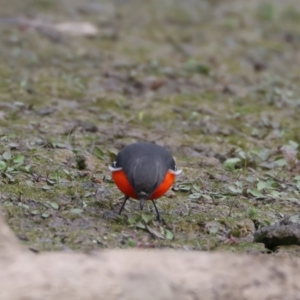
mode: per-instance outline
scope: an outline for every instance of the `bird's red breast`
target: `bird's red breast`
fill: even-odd
[[[135,199],[139,199],[138,198],[133,188],[128,180],[126,175],[124,171],[123,170],[120,170],[112,172],[112,176],[115,183],[121,192],[125,194],[127,196]]]
[[[170,189],[173,184],[175,180],[175,174],[169,171],[168,171],[163,181],[157,188],[151,196],[150,199],[156,199],[161,197]]]
[[[115,183],[121,192],[130,197],[134,199],[138,199],[138,197],[134,189],[131,185],[124,171],[122,170],[117,170],[119,171],[114,171],[112,174],[113,179]],[[150,196],[148,200],[153,200],[161,197],[170,189],[173,184],[175,180],[175,174],[169,171],[168,171],[163,181],[162,182]]]

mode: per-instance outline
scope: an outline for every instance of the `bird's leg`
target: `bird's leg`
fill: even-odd
[[[127,200],[129,199],[129,197],[125,195],[124,202],[123,202],[118,214],[121,215],[122,210],[123,210]]]
[[[162,220],[159,212],[154,201],[152,200],[151,200],[153,204],[156,211],[157,216],[157,220],[161,223]]]

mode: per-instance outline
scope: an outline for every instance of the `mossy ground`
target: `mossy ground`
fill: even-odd
[[[0,25],[0,102],[1,205],[8,223],[26,245],[37,250],[79,249],[85,251],[102,248],[146,247],[246,252],[250,249],[265,252],[261,244],[252,244],[252,234],[256,228],[277,222],[287,215],[298,223],[300,199],[300,168],[299,159],[300,127],[299,115],[300,109],[300,3],[292,0],[279,2],[265,1],[103,1],[50,1],[46,0],[2,1]],[[140,140],[154,141],[168,148],[174,155],[183,173],[174,186],[174,192],[156,202],[166,222],[160,226],[154,219],[153,209],[150,202],[143,213],[136,211],[137,202],[129,201],[122,217],[117,217],[120,193],[111,181],[108,166],[111,156],[127,144]],[[3,18],[24,16],[50,22],[90,21],[99,27],[99,36],[94,38],[61,36],[56,40],[51,39],[47,33],[20,26],[15,22],[7,22]],[[84,171],[78,165],[78,157],[84,157]]]

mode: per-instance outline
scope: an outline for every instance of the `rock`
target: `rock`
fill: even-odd
[[[82,128],[85,131],[94,133],[98,131],[98,127],[92,123],[91,122],[83,121],[77,121],[77,126]]]
[[[300,256],[300,246],[298,245],[290,245],[286,246],[281,246],[277,247],[275,252],[275,256],[280,257],[287,257],[293,259],[298,259]]]
[[[300,224],[289,224],[285,225],[277,224],[270,226],[266,226],[259,229],[254,233],[254,242],[260,242],[265,244],[266,248],[273,249],[278,246],[283,245],[300,245]]]
[[[0,280],[1,300],[37,299],[96,300],[145,299],[167,300],[176,299],[187,300],[192,298],[196,300],[229,299],[261,300],[274,299],[281,299],[290,300],[299,299],[300,284],[298,278],[300,260],[282,259],[277,259],[260,255],[253,256],[191,251],[157,250],[142,251],[141,249],[113,250],[103,251],[89,255],[64,251],[60,253],[41,253],[37,255],[28,250],[20,244],[7,225],[0,212]]]

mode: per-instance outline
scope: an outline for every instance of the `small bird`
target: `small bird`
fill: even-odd
[[[180,174],[182,170],[177,170],[175,162],[171,154],[164,148],[151,142],[140,142],[125,146],[117,155],[115,160],[109,168],[112,172],[112,178],[119,189],[125,196],[125,198],[120,209],[119,214],[121,214],[127,200],[130,198],[136,199],[140,201],[140,209],[142,210],[146,200],[151,200],[156,211],[158,221],[161,221],[161,216],[153,200],[162,197],[171,187],[175,180],[175,177]]]

